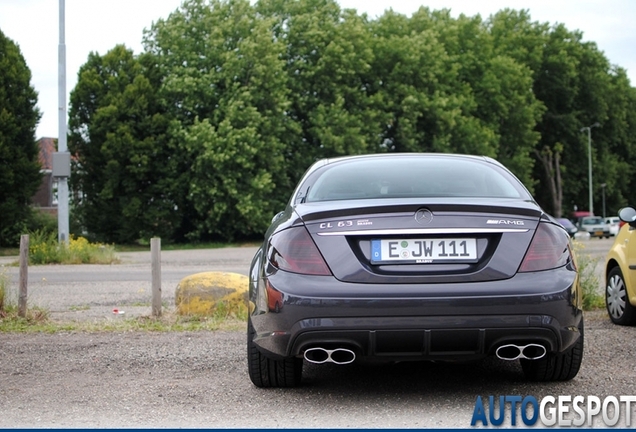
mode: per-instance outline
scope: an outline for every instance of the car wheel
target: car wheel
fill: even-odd
[[[247,343],[248,369],[250,379],[254,385],[261,388],[282,387],[295,387],[300,384],[302,373],[303,360],[295,357],[276,360],[263,355],[257,348],[253,341],[255,332],[250,320],[248,318]]]
[[[625,281],[619,267],[614,267],[608,274],[606,286],[606,307],[609,315],[612,322],[619,325],[634,325],[636,322],[636,311],[629,301],[626,289]]]
[[[575,344],[565,352],[561,353],[549,353],[541,359],[533,360],[521,359],[520,361],[525,377],[532,381],[542,382],[553,381],[566,381],[575,377],[579,370],[582,362],[584,343],[584,326],[582,320],[579,328],[580,336]]]

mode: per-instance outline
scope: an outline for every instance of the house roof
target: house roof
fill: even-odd
[[[38,158],[43,170],[52,170],[52,165],[53,153],[57,152],[56,145],[57,140],[54,138],[49,138],[46,137],[38,139],[37,143],[39,147],[39,158]]]

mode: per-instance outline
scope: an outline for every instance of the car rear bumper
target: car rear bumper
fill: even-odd
[[[487,324],[481,316],[464,317],[424,318],[407,320],[392,318],[377,318],[365,328],[355,319],[341,319],[331,323],[337,327],[333,330],[320,324],[316,326],[316,320],[308,320],[298,323],[299,327],[310,325],[295,333],[290,346],[290,355],[300,355],[306,348],[319,347],[330,349],[342,347],[355,351],[357,357],[397,360],[468,360],[481,358],[493,354],[498,347],[509,344],[522,345],[533,343],[543,345],[548,352],[555,352],[561,344],[557,324],[556,328],[542,327],[540,321],[551,318],[546,316],[511,316],[489,317]],[[539,322],[529,326],[526,321]],[[376,327],[381,330],[369,330]]]
[[[257,286],[252,282],[250,298],[253,303],[251,318],[256,334],[254,344],[270,357],[300,356],[306,348],[319,347],[330,349],[344,347],[353,350],[357,357],[393,360],[410,360],[433,359],[446,360],[475,359],[492,355],[499,346],[511,343],[518,344],[539,343],[549,352],[562,352],[578,341],[582,312],[577,305],[576,274],[571,269],[563,268],[554,271],[520,274],[509,280],[484,283],[419,285],[389,285],[344,284],[330,277],[312,277],[280,272],[267,278],[261,278]],[[270,311],[266,302],[257,298],[273,288],[279,292],[283,302],[278,312]]]
[[[588,232],[590,235],[590,237],[597,237],[601,238],[604,237],[608,237],[612,235],[610,231],[608,230],[588,230]]]

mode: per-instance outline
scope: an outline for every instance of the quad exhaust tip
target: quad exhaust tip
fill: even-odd
[[[339,364],[340,365],[349,364],[355,361],[356,355],[353,351],[345,348],[338,348],[330,350],[320,347],[306,349],[303,356],[308,362],[316,364],[331,363]]]
[[[304,350],[304,358],[309,362],[315,364],[333,363],[341,365],[353,363],[356,358],[355,352],[349,349],[344,348],[328,349],[320,347],[315,347]],[[496,356],[503,360],[513,361],[519,359],[537,360],[543,358],[546,354],[546,349],[543,345],[531,343],[526,345],[508,344],[500,346],[496,351]]]
[[[509,344],[500,346],[496,351],[496,356],[501,359],[511,361],[519,359],[537,360],[543,358],[546,354],[546,349],[543,345],[531,343],[532,344],[523,345]]]

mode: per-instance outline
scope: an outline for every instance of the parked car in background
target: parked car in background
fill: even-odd
[[[570,237],[574,237],[575,235],[578,231],[578,229],[569,219],[565,218],[557,218],[556,220],[564,227],[570,236]]]
[[[507,361],[519,361],[526,378],[533,381],[565,381],[577,375],[582,360],[584,339],[581,289],[571,239],[561,224],[544,212],[521,182],[504,166],[492,158],[451,154],[388,153],[319,160],[304,173],[284,210],[275,216],[250,266],[249,313],[247,324],[247,368],[252,383],[259,387],[292,387],[300,385],[304,363],[344,365],[358,361],[475,361],[492,355]],[[272,306],[272,295],[281,303]]]
[[[590,216],[594,216],[591,212],[587,211],[574,211],[569,218],[575,225],[578,229],[581,219],[584,217]]]
[[[610,235],[609,225],[605,223],[604,219],[600,216],[587,216],[581,218],[579,224],[578,229],[587,231],[590,235],[590,237],[606,238],[610,238],[611,234]]]
[[[621,222],[619,217],[617,216],[613,216],[611,217],[607,217],[603,220],[609,227],[610,234],[613,236],[617,236],[620,229],[621,224],[619,223]]]
[[[605,268],[606,282],[605,296],[606,300],[606,305],[611,321],[620,325],[636,325],[636,273],[629,267],[636,259],[636,230],[631,228],[636,228],[636,209],[627,206],[619,211],[620,220],[630,225],[630,229],[621,229],[616,237],[613,245],[607,255]]]

